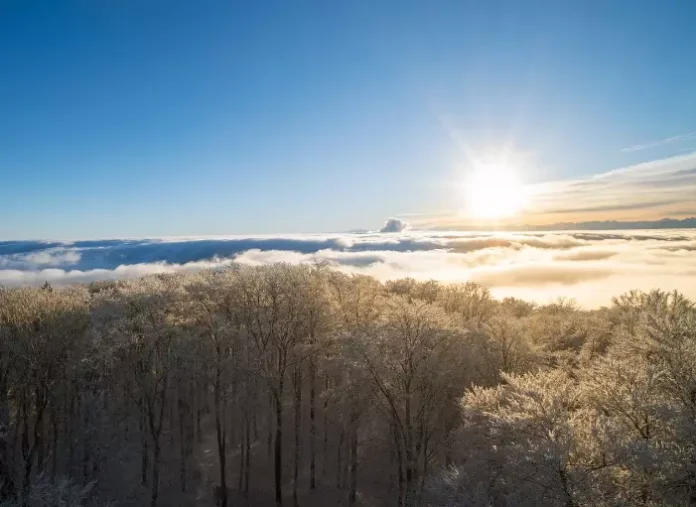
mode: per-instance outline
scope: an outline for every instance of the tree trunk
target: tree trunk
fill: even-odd
[[[59,430],[58,425],[57,414],[54,406],[51,411],[52,444],[51,445],[52,449],[51,456],[51,478],[54,480],[58,472],[57,470],[58,466],[58,440]]]
[[[323,448],[322,471],[322,477],[326,478],[327,471],[328,451],[328,398],[327,393],[329,386],[329,381],[328,377],[325,377],[324,390],[325,397],[323,405]]]
[[[228,451],[231,451],[238,441],[237,434],[237,428],[239,424],[240,428],[242,423],[241,419],[235,418],[230,418],[231,422],[229,426],[230,430],[229,434],[229,438],[227,438],[227,447]],[[230,401],[225,404],[230,406],[230,408],[233,412],[237,410],[237,391],[238,387],[237,382],[232,382],[232,391]]]
[[[276,424],[274,458],[275,493],[275,499],[277,507],[283,507],[282,484],[282,458],[283,436],[283,408],[282,406],[283,380],[281,376],[278,392],[276,392],[275,405]]]
[[[14,500],[16,496],[15,483],[14,464],[11,465],[8,449],[12,444],[9,440],[11,423],[10,418],[10,412],[5,400],[6,389],[3,385],[0,389],[0,395],[3,399],[0,402],[0,424],[3,430],[0,436],[0,503],[9,500]]]
[[[168,382],[168,378],[165,373],[160,391],[155,394],[155,398],[150,400],[148,404],[148,421],[153,443],[152,483],[151,507],[156,507],[158,497],[161,442],[161,434],[166,406],[166,397]],[[159,402],[159,414],[154,413],[157,406],[157,399]]]
[[[15,487],[13,474],[10,470],[6,461],[7,453],[7,443],[4,436],[0,438],[0,502],[8,500],[14,499],[15,495]]]
[[[411,459],[407,451],[406,466],[405,501],[405,506],[410,507],[414,504],[414,496],[415,491],[414,484],[415,481],[414,472]]]
[[[422,503],[422,499],[424,494],[426,478],[429,472],[429,459],[428,454],[429,442],[429,438],[425,438],[423,446],[422,468],[420,476],[420,485],[418,497],[418,501],[419,505]]]
[[[244,428],[247,416],[245,412],[245,414],[241,434],[241,439],[239,443],[239,470],[238,479],[237,490],[241,492],[243,488],[243,483],[245,460],[246,443],[245,441],[246,437],[245,428]]]
[[[295,370],[294,381],[294,427],[295,437],[294,446],[294,459],[293,482],[293,507],[299,507],[298,494],[298,486],[299,472],[301,464],[301,413],[302,391],[302,376],[298,365]]]
[[[140,408],[140,419],[139,423],[140,429],[140,440],[141,446],[140,450],[141,480],[141,485],[147,485],[148,480],[149,454],[147,438],[145,427],[145,416],[143,404],[141,401]]]
[[[414,497],[415,487],[414,489],[415,473],[414,467],[415,457],[413,451],[413,436],[411,412],[410,381],[406,385],[406,396],[404,408],[404,426],[402,426],[402,434],[404,446],[406,483],[405,486],[405,503],[406,507],[411,507],[414,503]]]
[[[202,413],[202,409],[199,405],[196,410],[196,433],[198,444],[203,443],[202,429],[201,426]]]
[[[219,503],[220,507],[227,507],[226,463],[226,430],[223,418],[225,409],[222,405],[221,394],[221,368],[219,364],[216,370],[215,388],[215,416],[217,444],[220,478],[220,494]]]
[[[245,437],[245,464],[244,468],[245,472],[244,483],[244,496],[248,503],[249,491],[250,469],[250,452],[251,448],[250,437],[250,427],[248,418],[246,422]]]
[[[82,407],[82,427],[83,435],[82,439],[83,443],[82,466],[82,473],[84,481],[86,482],[90,481],[90,463],[92,459],[92,437],[89,425],[89,411],[87,402],[83,402]]]
[[[404,503],[404,471],[403,454],[401,446],[401,439],[398,433],[398,430],[395,425],[392,425],[395,448],[397,457],[398,477],[398,507],[401,507]]]
[[[336,487],[340,494],[343,488],[342,480],[343,462],[343,457],[342,453],[344,444],[345,436],[345,428],[341,427],[338,445],[337,446],[337,457],[336,480]]]
[[[22,409],[22,427],[23,425],[21,440],[21,444],[22,456],[24,460],[24,473],[22,487],[22,493],[23,505],[26,507],[28,504],[28,497],[30,486],[31,473],[33,462],[33,455],[30,453],[29,438],[28,407],[24,401]]]
[[[37,474],[43,473],[45,464],[44,428],[44,415],[46,403],[46,395],[38,387],[35,392],[36,406],[36,419],[34,427],[34,438],[33,447],[35,450],[37,461]]]
[[[188,411],[185,401],[180,396],[178,405],[179,411],[179,427],[180,449],[180,481],[181,493],[186,492],[188,444],[187,440],[186,431]]]
[[[172,402],[169,406],[169,423],[170,445],[174,446],[175,442],[175,424],[176,420],[175,415],[175,408]]]
[[[309,444],[310,462],[310,490],[316,489],[316,439],[317,431],[315,415],[315,402],[316,394],[315,390],[316,376],[316,365],[315,358],[311,356],[310,361],[309,370],[310,374],[309,379],[310,389],[309,394],[310,416],[310,440]]]
[[[577,505],[573,498],[572,494],[569,487],[567,479],[567,474],[565,470],[562,469],[558,471],[561,484],[565,498],[564,507],[577,507]]]
[[[159,438],[155,438],[153,448],[152,478],[151,494],[151,498],[150,507],[156,507],[158,498],[159,475],[160,445]]]
[[[72,473],[75,466],[75,443],[74,430],[75,410],[76,398],[75,393],[71,391],[70,399],[66,423],[68,446],[69,444],[68,453],[68,469],[69,473]]]
[[[130,434],[130,417],[129,419],[130,411],[130,404],[129,393],[121,393],[124,399],[124,405],[121,411],[121,425],[124,431],[123,435],[123,439],[124,443],[128,442]]]
[[[274,436],[275,431],[273,427],[273,417],[270,415],[273,414],[275,410],[275,403],[272,396],[269,399],[269,414],[267,428],[268,431],[267,436],[267,455],[270,462],[272,456]]]
[[[350,476],[349,507],[354,507],[357,496],[357,478],[358,456],[358,435],[357,431],[358,427],[357,416],[351,425],[350,446]]]
[[[202,381],[199,389],[197,402],[195,405],[195,416],[196,438],[199,444],[203,442],[202,430],[201,423],[202,418],[203,406],[206,402],[206,399],[208,395],[208,391],[207,382]]]

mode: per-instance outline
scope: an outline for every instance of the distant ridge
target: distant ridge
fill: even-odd
[[[649,221],[598,221],[576,222],[567,222],[539,225],[530,225],[526,224],[518,225],[500,225],[494,228],[490,224],[482,226],[463,226],[443,228],[436,228],[435,230],[487,231],[493,230],[508,231],[547,231],[570,230],[618,230],[641,229],[675,229],[696,228],[696,217],[683,218],[685,219],[664,218],[659,220]]]
[[[525,229],[542,230],[609,230],[632,229],[663,229],[686,228],[696,228],[696,216],[682,219],[665,218],[653,221],[604,221],[572,222],[566,222],[540,226],[525,227]]]

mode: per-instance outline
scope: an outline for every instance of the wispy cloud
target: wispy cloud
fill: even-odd
[[[597,214],[601,214],[601,220],[644,220],[664,217],[675,211],[696,207],[696,152],[621,168],[591,176],[583,179],[551,182],[534,185],[529,188],[532,198],[530,207],[527,212],[529,216],[550,221],[556,221],[560,218],[565,220],[578,221],[597,218]]]
[[[682,134],[655,141],[650,142],[642,144],[638,144],[624,148],[620,152],[633,152],[653,148],[672,143],[692,138],[696,138],[696,132],[690,132],[688,133]]]
[[[556,210],[551,212],[577,213],[581,213],[603,211],[607,212],[612,211],[622,211],[640,209],[645,209],[663,207],[675,203],[671,200],[662,200],[660,201],[637,203],[614,204],[591,207],[567,208]]]

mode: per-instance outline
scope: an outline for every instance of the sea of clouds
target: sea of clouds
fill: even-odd
[[[141,276],[145,274],[227,267],[234,264],[259,265],[277,262],[300,263],[322,261],[343,272],[367,274],[385,280],[406,277],[454,282],[473,281],[488,286],[497,297],[514,296],[545,302],[561,297],[575,298],[583,306],[594,307],[609,303],[612,297],[632,289],[649,290],[655,288],[681,291],[696,300],[696,229],[676,230],[484,233],[417,231],[393,223],[383,232],[262,236],[191,237],[144,239],[117,239],[82,241],[0,241],[0,285],[42,284],[47,281],[56,285]]]

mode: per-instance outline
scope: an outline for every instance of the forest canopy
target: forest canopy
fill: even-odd
[[[187,273],[183,272],[57,288],[49,286],[0,288],[0,505],[192,505],[480,506],[696,506],[696,307],[678,292],[630,292],[616,297],[610,306],[587,311],[568,299],[542,305],[512,298],[494,299],[486,288],[473,283],[449,284],[402,279],[383,283],[365,275],[347,275],[323,266],[278,264]]]

